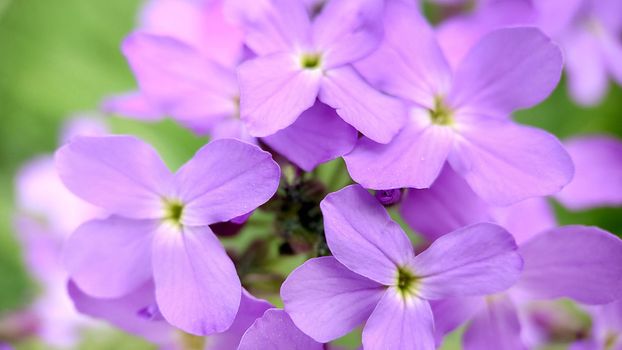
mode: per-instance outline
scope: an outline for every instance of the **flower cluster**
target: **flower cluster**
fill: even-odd
[[[106,98],[102,110],[151,123],[166,117],[210,141],[176,171],[171,171],[154,148],[141,139],[82,125],[67,135],[53,157],[35,161],[18,176],[18,231],[23,232],[30,264],[49,288],[45,310],[71,301],[77,310],[169,349],[325,349],[360,328],[363,349],[440,349],[446,336],[462,326],[464,350],[531,349],[561,340],[579,349],[614,349],[622,345],[622,239],[595,226],[557,226],[550,198],[573,210],[622,204],[622,143],[611,137],[591,134],[562,142],[546,131],[517,123],[511,113],[540,104],[556,88],[566,68],[571,94],[579,103],[594,104],[603,96],[608,77],[622,84],[622,2],[615,0],[532,1],[526,0],[478,1],[475,9],[449,16],[433,27],[415,0],[152,0],[142,9],[139,26],[123,41],[122,50],[138,83],[138,90]],[[563,328],[571,317],[554,317],[566,311],[557,301],[571,298],[573,308],[593,316],[593,330],[579,335]],[[64,326],[93,327],[93,322],[74,315]],[[42,242],[29,233],[41,230],[55,232],[53,242]],[[62,250],[62,265],[41,260]],[[44,216],[47,227],[24,213]],[[43,199],[36,185],[51,189]]]

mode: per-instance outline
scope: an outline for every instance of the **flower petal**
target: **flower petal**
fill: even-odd
[[[431,303],[432,310],[434,315],[435,335],[437,347],[441,345],[445,336],[449,333],[455,330],[473,318],[479,311],[485,307],[484,298],[480,297],[465,297],[463,298],[452,298],[433,301]]]
[[[319,96],[321,101],[337,109],[337,113],[349,124],[371,139],[380,143],[388,143],[396,135],[406,122],[406,111],[403,102],[383,94],[373,88],[349,65],[325,71]]]
[[[91,296],[102,298],[113,298],[120,297],[136,289],[150,279],[152,274],[151,265],[151,242],[158,224],[156,220],[137,220],[113,216],[102,220],[92,220],[78,227],[65,243],[64,252],[64,262],[70,276],[81,289]]]
[[[157,106],[139,91],[135,91],[122,94],[110,96],[105,99],[102,104],[102,110],[108,113],[121,115],[125,117],[133,118],[138,120],[151,121],[156,121],[161,120],[164,116]]]
[[[392,221],[385,209],[375,198],[359,185],[351,185],[337,192],[327,195],[320,205],[323,214],[326,239],[328,245],[335,258],[351,270],[359,274],[382,284],[391,285],[395,282],[397,267],[408,263],[414,254],[410,241],[399,225]]]
[[[324,5],[322,10],[313,21],[313,36],[314,46],[320,51],[324,53],[323,58],[328,69],[353,62],[369,54],[379,45],[382,38],[382,23],[380,14],[383,10],[383,0],[351,0],[349,1],[329,1]]]
[[[117,136],[85,137],[77,136],[56,152],[55,161],[58,173],[65,186],[78,196],[87,201],[103,208],[112,213],[135,218],[159,218],[161,214],[161,196],[166,194],[170,189],[172,175],[153,148],[139,139],[129,136]]]
[[[222,139],[211,142],[199,150],[192,159],[179,169],[175,176],[177,186],[178,195],[185,206],[183,212],[182,222],[186,225],[204,225],[227,221],[235,217],[248,213],[264,203],[274,194],[279,184],[280,170],[278,166],[272,159],[270,154],[253,145],[231,139]]]
[[[518,280],[522,266],[522,261],[513,238],[507,231],[498,225],[487,223],[480,223],[463,228],[438,238],[427,250],[416,256],[410,265],[416,275],[420,277],[421,281],[417,289],[422,298],[433,300],[456,297],[472,296],[490,294],[500,292],[510,287]]]
[[[436,179],[446,161],[454,140],[454,132],[449,128],[434,125],[422,126],[409,123],[402,130],[389,144],[378,144],[366,138],[361,138],[352,152],[344,157],[351,177],[363,186],[372,189],[389,189],[406,187],[421,188],[429,188]]]
[[[365,349],[373,350],[382,349],[409,350],[426,350],[435,348],[434,332],[434,320],[430,305],[427,301],[415,297],[405,301],[398,291],[392,287],[386,291],[367,322],[363,331],[362,341]]]
[[[560,49],[537,28],[519,27],[496,30],[483,37],[471,50],[457,68],[451,93],[448,98],[450,106],[484,114],[505,118],[509,113],[517,109],[530,107],[542,101],[553,91],[560,80],[563,61]]]
[[[574,101],[582,105],[590,106],[597,105],[603,98],[606,93],[608,86],[608,76],[606,64],[598,43],[590,32],[583,30],[574,30],[569,35],[564,37],[562,43],[565,50],[565,60],[569,92]]]
[[[517,311],[512,301],[508,298],[504,296],[500,297],[496,296],[486,302],[486,307],[479,312],[468,327],[463,338],[463,345],[465,350],[495,349],[504,350],[526,350],[520,337],[521,328],[518,317]]]
[[[440,175],[429,189],[410,189],[400,208],[401,217],[417,232],[421,234],[430,242],[454,230],[479,222],[491,221],[489,206],[478,197],[461,177],[453,171],[449,165],[445,165]]]
[[[555,198],[568,208],[575,210],[587,209],[600,206],[622,206],[622,142],[616,138],[598,135],[573,138],[565,142],[566,148],[572,158],[575,168],[575,175],[572,180]]]
[[[324,346],[299,330],[285,311],[277,309],[268,310],[250,326],[242,338],[238,350],[249,350],[260,349],[283,350],[297,349],[314,350],[323,350]]]
[[[240,114],[248,129],[250,134],[257,137],[269,136],[290,125],[306,110],[314,104],[319,91],[322,77],[320,70],[308,70],[301,68],[294,55],[290,53],[276,53],[270,55],[258,57],[247,61],[239,67],[238,73],[240,88]]]
[[[352,150],[358,138],[357,131],[341,119],[332,108],[320,102],[316,102],[314,106],[303,112],[297,120],[289,127],[262,139],[268,146],[287,158],[306,171],[311,171],[318,165],[322,163],[344,155]]]
[[[101,299],[90,296],[81,291],[76,284],[70,281],[68,287],[68,292],[77,310],[81,313],[95,318],[102,319],[129,333],[143,337],[150,341],[161,345],[168,344],[172,345],[174,341],[175,330],[158,315],[153,315],[150,310],[156,308],[153,281],[148,281],[137,289],[122,297],[113,299]]]
[[[231,326],[236,316],[240,303],[242,289],[233,263],[216,237],[207,226],[178,228],[166,226],[162,226],[155,236],[153,243],[153,272],[156,289],[156,299],[162,315],[170,323],[188,333],[201,336],[225,331]]]
[[[408,3],[401,1],[387,1],[384,15],[385,31],[384,40],[379,48],[366,58],[356,63],[355,66],[372,85],[389,94],[414,102],[422,107],[433,108],[436,96],[442,96],[448,91],[451,81],[451,71],[437,42],[433,30],[422,15],[414,2]]]
[[[382,286],[349,270],[333,257],[321,257],[309,260],[292,272],[281,287],[281,296],[284,303],[284,307],[298,328],[316,340],[322,342],[327,342],[343,336],[362,323],[368,318],[384,291]]]
[[[243,336],[249,327],[255,323],[268,309],[273,308],[271,304],[265,300],[256,298],[243,289],[239,310],[233,323],[229,329],[222,333],[215,334],[207,338],[207,345],[204,350],[237,349]]]
[[[562,297],[568,297],[586,304],[602,304],[622,298],[622,241],[614,235],[595,227],[575,226],[566,226],[542,233],[520,246],[520,252],[525,262],[523,274],[515,288],[519,288],[521,293],[536,299],[546,299]]]
[[[542,130],[504,121],[488,119],[489,120],[470,121],[461,126],[462,141],[456,143],[456,147],[449,157],[449,161],[453,169],[464,177],[476,194],[489,203],[496,205],[509,205],[530,197],[550,195],[557,192],[572,179],[574,170],[571,159],[559,141],[552,135]]]

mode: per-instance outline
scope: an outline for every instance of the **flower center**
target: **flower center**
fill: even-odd
[[[319,68],[321,64],[321,60],[322,58],[320,54],[316,53],[307,53],[302,55],[300,60],[301,66],[305,69],[311,70]]]
[[[183,214],[184,209],[184,205],[180,201],[176,200],[170,200],[168,199],[164,201],[165,211],[164,220],[172,223],[178,226],[181,226],[181,221]]]
[[[407,268],[403,267],[398,267],[397,271],[396,286],[403,298],[406,298],[412,296],[416,293],[416,288],[418,283],[419,277],[412,273],[412,271]]]
[[[442,98],[438,97],[435,100],[435,104],[434,108],[429,110],[429,115],[431,120],[433,124],[444,126],[448,126],[454,124],[453,114],[452,110],[443,102]]]

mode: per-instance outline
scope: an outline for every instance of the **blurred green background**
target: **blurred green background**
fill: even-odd
[[[38,0],[0,0],[0,315],[24,306],[35,296],[36,286],[30,280],[21,261],[20,252],[12,227],[13,176],[23,162],[39,154],[53,152],[57,144],[59,129],[64,119],[75,114],[96,110],[102,98],[112,93],[125,91],[134,87],[134,81],[119,49],[122,38],[132,29],[139,6],[139,0],[111,0],[101,1],[67,0],[54,1]],[[612,89],[603,104],[595,108],[580,108],[569,100],[563,82],[549,100],[534,109],[520,112],[517,117],[522,122],[542,127],[563,138],[582,133],[605,133],[622,136],[622,91],[618,86]],[[177,166],[191,155],[204,141],[196,138],[169,121],[157,124],[147,125],[131,121],[112,119],[114,131],[135,133],[155,145],[172,167]],[[580,223],[600,226],[618,235],[622,234],[622,209],[600,209],[579,213],[569,213],[557,205],[558,214],[561,224]],[[123,348],[136,349],[137,343],[127,340]]]

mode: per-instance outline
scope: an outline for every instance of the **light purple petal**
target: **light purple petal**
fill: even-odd
[[[344,155],[352,150],[358,138],[357,131],[341,119],[332,108],[317,101],[312,107],[303,112],[297,120],[289,127],[262,139],[268,146],[306,171],[310,171],[318,165],[322,163]]]
[[[520,334],[521,329],[516,309],[512,301],[506,297],[502,296],[495,296],[486,303],[487,307],[481,310],[468,327],[463,338],[463,345],[465,350],[497,349],[500,350],[527,350],[521,341]]]
[[[142,93],[163,112],[172,116],[183,124],[195,129],[199,132],[203,132],[217,120],[235,115],[237,111],[238,88],[235,71],[230,68],[226,68],[204,56],[195,49],[170,37],[160,36],[137,32],[125,39],[122,49],[136,77]]]
[[[327,342],[343,336],[362,323],[367,319],[382,296],[385,290],[382,285],[352,272],[332,257],[321,257],[309,260],[292,272],[281,287],[281,295],[285,309],[297,326],[305,333],[320,342]]]
[[[87,201],[103,208],[109,212],[125,216],[140,218],[157,218],[161,216],[161,196],[166,195],[170,189],[172,175],[153,148],[139,139],[129,136],[104,136],[102,137],[76,137],[56,152],[55,161],[58,173],[65,186],[78,196]]]
[[[608,76],[604,59],[601,53],[599,45],[591,33],[585,30],[576,30],[561,39],[565,52],[565,60],[569,91],[572,98],[579,104],[589,106],[598,104],[604,96],[608,87]]]
[[[256,298],[243,289],[239,310],[233,323],[229,329],[225,332],[213,335],[207,338],[205,350],[237,349],[244,334],[255,321],[263,315],[266,310],[272,308],[271,304],[265,300]]]
[[[457,69],[454,80],[454,85],[448,101],[451,106],[487,115],[506,117],[508,113],[517,109],[530,107],[544,100],[555,88],[561,76],[562,64],[562,57],[560,49],[538,29],[524,27],[501,29],[493,32],[483,37],[467,55]]]
[[[513,236],[519,245],[542,232],[553,228],[557,226],[555,214],[551,205],[545,197],[536,197],[527,199],[507,207],[491,207],[490,210],[495,222],[507,229]]]
[[[603,135],[599,136],[595,135],[574,138],[565,142],[566,148],[573,160],[575,167],[575,175],[573,179],[556,197],[565,207],[575,210],[586,209],[601,206],[622,206],[622,142],[615,138]]]
[[[178,194],[185,206],[183,211],[182,222],[186,225],[204,225],[227,221],[238,216],[248,213],[267,201],[275,192],[279,184],[280,170],[278,166],[272,159],[270,154],[253,145],[230,139],[223,139],[211,142],[199,150],[192,159],[179,169],[175,176]]]
[[[162,226],[155,236],[153,243],[153,272],[156,288],[156,299],[162,315],[170,323],[188,333],[202,336],[227,330],[232,324],[239,308],[242,290],[234,265],[217,239],[208,226],[179,228]]]
[[[464,177],[476,194],[489,203],[497,205],[508,205],[530,197],[550,195],[557,192],[571,180],[574,171],[571,159],[559,141],[552,135],[542,130],[505,121],[488,119],[467,122],[459,127],[463,138],[461,142],[457,142],[454,150],[448,159],[453,169]]]
[[[446,165],[430,189],[410,189],[400,208],[401,216],[416,232],[422,234],[430,243],[441,236],[459,228],[480,222],[491,221],[489,206],[478,197],[461,177],[452,170],[450,166]]]
[[[414,256],[413,248],[408,238],[399,225],[392,221],[385,209],[375,198],[359,185],[351,185],[337,192],[327,195],[320,205],[324,218],[324,226],[327,243],[335,258],[351,270],[359,274],[382,284],[391,285],[395,282],[397,267],[408,263]]]
[[[386,349],[405,350],[426,350],[435,348],[434,331],[434,319],[430,305],[427,301],[414,297],[405,301],[397,289],[391,287],[385,293],[367,322],[363,331],[362,341],[365,349],[374,350]]]
[[[517,247],[512,236],[500,226],[488,223],[480,223],[463,228],[438,238],[427,250],[416,256],[410,265],[416,275],[420,277],[421,281],[417,289],[421,297],[432,300],[457,297],[482,295],[500,292],[512,286],[518,280],[522,266],[522,260],[517,251]]]
[[[249,2],[245,0],[230,0],[225,3],[226,12],[239,23],[245,31],[245,41],[249,48],[259,55],[263,55],[286,50],[309,46],[310,42],[311,26],[310,20],[302,1],[280,0],[260,0]]]
[[[164,116],[161,110],[151,101],[144,95],[138,91],[121,94],[107,97],[102,103],[102,110],[107,113],[116,114],[140,120],[149,121],[156,121],[161,120]]]
[[[485,299],[481,297],[465,297],[463,298],[452,298],[432,301],[431,305],[434,316],[434,329],[437,346],[441,346],[444,336],[455,330],[470,320],[481,310],[486,307],[484,301]]]
[[[64,262],[70,276],[83,291],[93,296],[103,298],[114,298],[122,296],[136,289],[151,278],[151,244],[153,236],[158,224],[156,220],[136,220],[113,216],[103,220],[92,220],[78,227],[65,243],[64,252]]]
[[[422,125],[410,121],[389,144],[378,144],[367,138],[361,138],[352,152],[344,157],[349,172],[352,178],[366,188],[377,189],[389,189],[406,187],[419,188],[429,188],[438,176],[445,163],[454,141],[454,131],[450,128],[433,125]]]
[[[340,1],[327,1],[320,13],[314,20],[312,30],[314,47],[324,53],[322,58],[327,68],[331,68],[353,62],[367,55],[377,47],[382,38],[382,22],[383,0],[358,0]]]
[[[151,314],[151,310],[155,310],[158,314],[155,299],[153,281],[149,281],[123,297],[111,299],[103,299],[95,298],[86,294],[78,288],[79,287],[70,281],[68,287],[68,292],[77,310],[81,313],[100,319],[102,319],[125,331],[145,338],[153,342],[160,344],[173,343],[175,333],[174,328],[167,323],[158,315]]]
[[[238,73],[240,88],[240,114],[248,129],[250,134],[257,137],[269,136],[290,125],[306,110],[314,104],[319,91],[322,75],[319,69],[311,70],[303,69],[295,56],[290,53],[276,53],[267,56],[263,56],[247,61],[239,67]]]
[[[364,59],[356,63],[356,67],[367,80],[374,86],[390,94],[418,104],[427,108],[434,108],[435,96],[441,96],[448,92],[451,81],[451,72],[436,40],[433,30],[420,13],[414,1],[409,4],[403,1],[387,1],[384,20],[385,24],[385,37],[379,49]]]
[[[537,299],[545,299],[563,297],[568,297],[587,304],[602,304],[622,298],[622,241],[614,235],[595,227],[575,226],[567,226],[542,233],[521,246],[520,251],[525,263],[523,273],[516,287],[520,292]]]
[[[373,88],[350,66],[344,66],[325,72],[319,96],[320,100],[336,109],[338,114],[349,124],[366,136],[379,143],[388,143],[399,131],[406,121],[406,111],[403,102],[383,94]]]
[[[256,320],[243,336],[238,350],[251,350],[260,349],[283,350],[299,349],[310,350],[323,350],[324,346],[299,330],[285,311],[277,309],[270,309],[265,312],[262,317]]]

